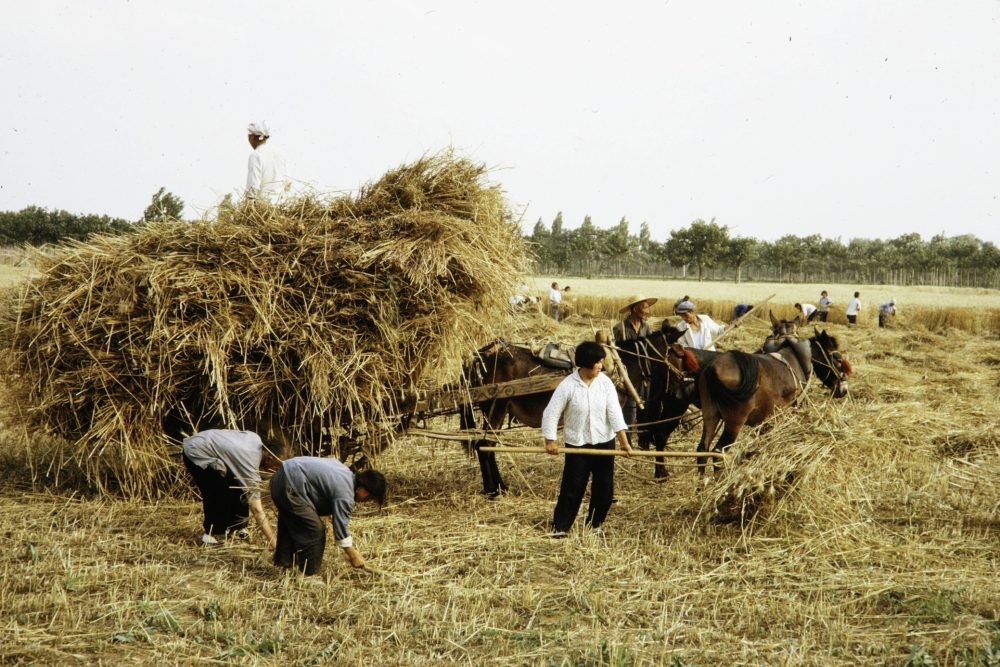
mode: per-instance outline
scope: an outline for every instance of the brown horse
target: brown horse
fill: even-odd
[[[510,344],[505,341],[497,341],[478,350],[464,369],[465,381],[474,386],[493,384],[542,375],[567,376],[573,369],[560,369],[547,367],[527,348]],[[541,425],[542,414],[552,395],[553,390],[533,394],[493,399],[477,404],[484,416],[484,431],[496,431],[502,428],[506,417],[510,415],[526,426],[538,429]],[[484,452],[479,448],[489,441],[481,439],[471,443],[477,454],[483,482],[483,493],[492,498],[509,490],[498,469],[495,452]],[[466,405],[461,412],[461,428],[466,429],[475,428],[475,418],[472,405]]]
[[[527,348],[511,344],[505,341],[497,341],[478,350],[464,370],[465,380],[472,386],[480,386],[551,374],[555,380],[573,372],[572,367],[556,368],[546,365]],[[543,413],[553,393],[554,389],[531,394],[491,399],[477,404],[484,415],[484,431],[496,431],[502,428],[506,417],[512,417],[522,424],[532,428],[540,428]],[[482,452],[481,447],[489,441],[480,438],[470,444],[476,452],[483,482],[483,494],[493,498],[509,490],[498,469],[495,452]],[[472,405],[465,405],[461,412],[461,428],[470,429],[475,428],[475,418]],[[625,365],[631,381],[635,387],[641,379],[635,363],[632,369]],[[619,389],[619,400],[622,405],[626,399],[626,393]],[[605,369],[610,369],[606,358]]]
[[[777,409],[793,403],[804,389],[814,370],[825,386],[838,398],[847,394],[847,379],[851,372],[850,364],[840,351],[836,337],[818,331],[810,340],[802,340],[792,337],[784,338],[775,352],[768,354],[749,354],[733,351],[703,357],[704,364],[697,373],[697,388],[703,416],[703,433],[697,451],[724,451],[735,442],[743,425],[756,426],[771,417]],[[720,421],[724,424],[723,432],[713,448],[712,443]],[[702,472],[705,461],[699,458]]]

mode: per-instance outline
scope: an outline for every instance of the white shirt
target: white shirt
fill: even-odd
[[[803,315],[808,318],[811,315],[816,311],[816,306],[807,303],[800,304]]]
[[[859,298],[852,298],[848,303],[845,312],[846,315],[857,315],[861,307],[861,303]]]
[[[821,297],[819,300],[819,310],[822,312],[829,312],[829,306],[834,302],[828,297]]]
[[[272,200],[286,190],[288,185],[284,161],[280,155],[265,142],[252,151],[249,157],[246,193],[248,197],[257,197]]]
[[[696,332],[683,320],[675,327],[684,334],[677,342],[684,347],[690,347],[703,350],[715,350],[713,341],[714,337],[723,333],[726,329],[726,325],[717,323],[709,316],[704,314],[699,314],[697,317],[700,323],[700,329]]]
[[[550,288],[549,293],[549,300],[551,304],[557,305],[561,303],[561,291],[555,288]]]
[[[604,443],[613,440],[618,432],[628,428],[623,415],[614,384],[606,374],[600,373],[588,386],[576,370],[558,385],[543,413],[541,428],[543,437],[547,440],[556,440],[559,421],[563,418],[565,444],[572,446]]]

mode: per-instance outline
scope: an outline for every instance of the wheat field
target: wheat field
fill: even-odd
[[[190,491],[168,501],[143,503],[102,496],[40,464],[44,440],[0,428],[0,525],[6,546],[0,555],[0,664],[77,665],[159,664],[324,665],[1000,665],[1000,484],[1000,340],[994,327],[999,295],[861,286],[867,306],[894,295],[902,312],[893,329],[879,329],[869,311],[854,329],[834,320],[825,328],[838,336],[854,367],[849,398],[836,401],[814,384],[797,407],[781,414],[769,433],[745,432],[736,449],[759,452],[750,466],[726,468],[701,485],[692,469],[675,467],[666,482],[655,485],[648,461],[617,460],[615,503],[601,536],[577,525],[565,541],[546,537],[557,492],[562,460],[543,456],[500,456],[512,492],[494,501],[481,496],[478,465],[455,443],[404,436],[376,461],[389,480],[389,503],[381,511],[360,506],[350,526],[370,570],[353,571],[329,542],[323,576],[309,580],[276,571],[259,535],[213,549],[199,548],[200,504]],[[512,341],[584,340],[609,323],[623,296],[640,292],[665,299],[654,308],[654,320],[667,316],[673,299],[688,294],[718,320],[735,304],[778,294],[768,305],[791,312],[791,303],[817,295],[821,286],[660,283],[570,280],[578,310],[559,324],[538,313],[520,314],[510,332]],[[722,520],[717,499],[736,488],[758,499],[753,515],[741,523]],[[721,345],[751,351],[768,330],[760,312]],[[942,301],[978,313],[964,327],[933,319]],[[501,433],[502,444],[540,444],[538,431],[516,427]],[[698,423],[674,436],[670,449],[694,449]],[[431,424],[437,430],[456,430],[457,420],[441,419]],[[843,305],[848,291],[834,288],[830,295]],[[552,279],[537,277],[538,290]]]

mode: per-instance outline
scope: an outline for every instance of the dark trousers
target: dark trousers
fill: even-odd
[[[847,315],[847,320],[848,318],[849,325],[856,325],[857,315]]]
[[[817,311],[817,316],[819,320],[820,321],[825,323],[828,319],[828,316],[829,312],[827,311]]]
[[[203,506],[203,526],[205,534],[222,535],[229,531],[239,530],[248,524],[249,506],[245,496],[245,492],[230,470],[224,475],[212,469],[203,469],[199,467],[185,455],[183,455],[184,462],[201,494]]]
[[[279,469],[270,479],[270,492],[278,514],[276,545],[274,556],[274,565],[284,568],[297,567],[307,575],[313,575],[319,573],[324,555],[326,532],[324,524],[311,503],[294,492],[288,484],[283,470]]]
[[[568,531],[576,518],[586,490],[588,479],[592,477],[590,499],[586,522],[590,527],[597,528],[604,522],[611,505],[613,493],[614,456],[566,454],[559,495],[553,516],[553,531]],[[584,445],[580,449],[614,449],[614,440],[596,445]]]

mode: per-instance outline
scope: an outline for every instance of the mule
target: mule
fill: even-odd
[[[567,368],[554,368],[544,364],[530,349],[503,341],[497,341],[478,350],[464,369],[464,380],[472,386],[480,386],[539,376],[550,375],[555,379],[569,375],[574,370],[571,365]],[[551,390],[530,394],[495,398],[476,404],[484,416],[484,431],[496,431],[502,428],[505,418],[512,418],[529,428],[540,428],[544,411],[555,389]],[[508,487],[500,473],[494,452],[482,452],[481,447],[489,441],[482,438],[471,442],[470,448],[476,452],[483,483],[483,494],[489,497],[495,497],[508,491]],[[461,429],[474,429],[476,424],[473,405],[466,404],[460,411]],[[638,386],[643,377],[637,363],[627,364],[622,362],[633,386]],[[624,405],[628,394],[622,389],[618,389],[619,404]],[[610,361],[606,356],[605,363],[606,372],[612,370]]]
[[[463,371],[464,380],[473,386],[493,384],[542,375],[566,376],[573,370],[547,367],[527,348],[511,344],[505,341],[496,341],[478,350]],[[484,418],[484,431],[496,431],[501,429],[508,414],[527,427],[540,428],[543,413],[554,390],[534,394],[492,399],[478,404]],[[470,444],[478,458],[483,484],[483,494],[491,498],[508,491],[508,487],[500,474],[495,452],[482,452],[481,447],[489,441],[479,438]],[[467,403],[460,412],[461,429],[473,429],[476,425],[473,405]]]
[[[838,340],[824,331],[818,331],[810,340],[786,337],[771,354],[749,354],[737,351],[718,353],[705,358],[705,364],[697,371],[697,389],[703,417],[703,429],[698,452],[725,451],[734,443],[743,427],[761,425],[780,408],[792,404],[801,394],[815,369],[817,376],[836,398],[846,396],[848,388],[848,378],[852,371],[849,363],[839,350]],[[720,422],[723,426],[723,431],[713,448],[712,443]],[[704,473],[705,458],[698,458],[699,470]]]
[[[696,399],[696,395],[685,387],[681,363],[675,360],[684,356],[683,348],[675,345],[682,333],[670,326],[641,339],[618,342],[617,347],[621,360],[633,385],[644,388],[644,405],[637,413],[637,439],[640,448],[648,449],[651,444],[658,452],[663,452],[669,438],[679,425],[688,408]],[[662,479],[668,475],[664,457],[655,457],[654,479]]]

